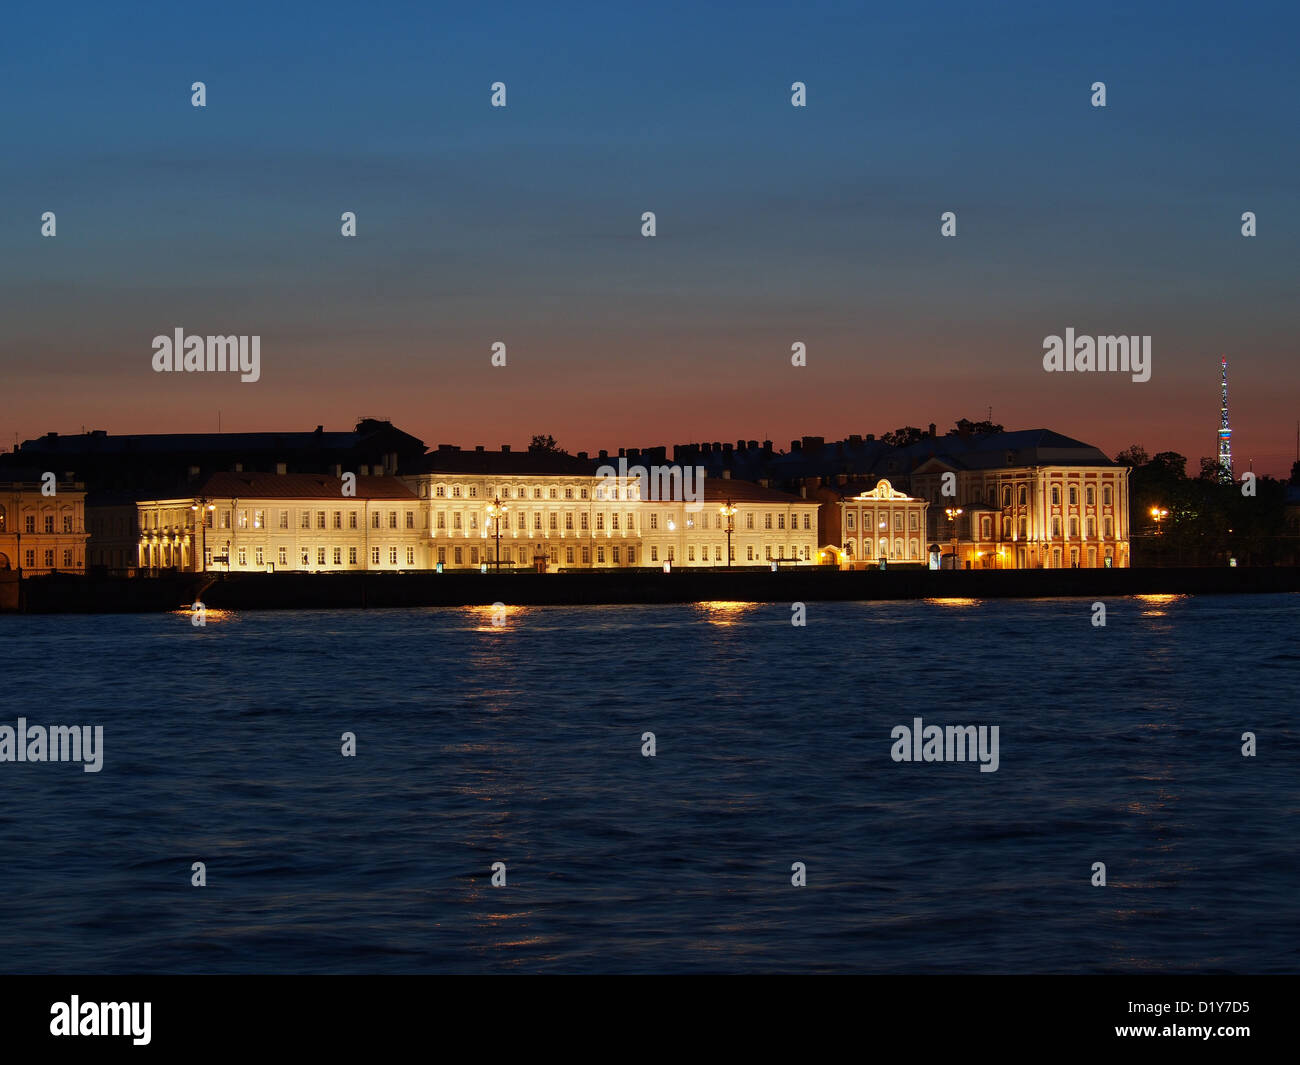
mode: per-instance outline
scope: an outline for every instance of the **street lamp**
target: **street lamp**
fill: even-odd
[[[734,529],[734,520],[737,510],[729,498],[724,505],[719,508],[719,513],[727,518],[727,567],[731,569],[732,561],[732,536]]]
[[[492,522],[496,541],[496,573],[500,573],[500,550],[501,518],[509,509],[508,505],[502,503],[498,495],[486,508],[489,518]]]
[[[957,570],[958,536],[957,520],[964,512],[962,508],[946,508],[945,512],[951,524],[952,528],[953,562],[953,571]]]
[[[1169,515],[1168,509],[1157,507],[1152,507],[1150,512],[1156,524],[1157,535],[1161,535],[1162,531],[1160,526],[1160,522]]]
[[[201,497],[191,506],[191,510],[196,512],[196,519],[201,531],[201,537],[200,572],[206,572],[206,529],[211,515],[215,510],[215,505],[209,502],[205,497]]]

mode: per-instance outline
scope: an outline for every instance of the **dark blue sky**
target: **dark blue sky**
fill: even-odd
[[[20,5],[7,11],[0,67],[3,209],[0,213],[0,430],[6,443],[45,432],[210,430],[231,429],[345,427],[360,413],[387,416],[428,441],[496,445],[549,431],[571,449],[747,437],[836,436],[992,413],[1011,429],[1047,425],[1114,451],[1132,442],[1209,456],[1216,428],[1218,355],[1231,360],[1236,456],[1264,473],[1289,469],[1300,402],[1296,381],[1298,24],[1292,5],[910,4],[870,12],[858,4],[314,5]],[[151,338],[176,329],[262,336],[261,382],[151,372]],[[1042,338],[1071,326],[1086,334],[1151,334],[1155,367],[1146,385],[1120,375],[1048,375],[1041,370]],[[489,108],[489,85],[506,81],[509,107]],[[358,212],[358,238],[338,235],[342,211]],[[958,237],[940,238],[939,214],[957,212]],[[808,108],[790,107],[792,81],[808,83]],[[1257,212],[1259,237],[1240,236],[1242,211]],[[207,83],[207,109],[189,106],[192,81]],[[657,212],[659,236],[638,235],[644,210]],[[494,340],[508,344],[508,367],[488,365]],[[793,341],[808,344],[808,367],[789,366]],[[57,212],[58,237],[39,236],[44,210]],[[1107,83],[1107,108],[1089,106],[1094,80]]]

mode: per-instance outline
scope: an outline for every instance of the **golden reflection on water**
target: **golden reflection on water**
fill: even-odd
[[[203,606],[202,612],[193,605],[186,607],[180,608],[170,613],[190,618],[195,628],[201,628],[213,624],[219,624],[236,620],[238,615],[235,611],[226,609]],[[201,618],[196,624],[195,620],[196,616]]]
[[[526,609],[522,606],[497,603],[496,604],[464,607],[463,610],[470,620],[476,623],[471,631],[477,632],[505,632],[514,629]]]
[[[719,627],[726,627],[733,626],[743,619],[744,615],[756,609],[760,605],[752,602],[732,601],[703,601],[692,604],[695,608],[703,613],[706,622]]]
[[[1157,593],[1159,594],[1146,594],[1136,595],[1135,598],[1141,602],[1155,607],[1166,606],[1179,600],[1187,598],[1186,594]],[[1167,612],[1163,610],[1143,610],[1139,616],[1146,617],[1162,617],[1167,616]]]
[[[979,600],[974,598],[958,597],[948,597],[944,598],[928,598],[924,600],[927,603],[947,607],[965,608],[978,605]]]

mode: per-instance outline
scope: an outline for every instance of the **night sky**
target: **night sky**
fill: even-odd
[[[1300,400],[1296,370],[1299,17],[1293,4],[1035,4],[463,4],[265,4],[8,5],[0,51],[0,381],[0,442],[46,433],[206,431],[233,430],[349,428],[359,415],[387,417],[428,442],[520,446],[543,431],[571,450],[706,440],[828,438],[987,415],[1011,428],[1050,427],[1114,452],[1133,442],[1198,458],[1215,452],[1220,354],[1229,356],[1237,468],[1285,475],[1293,459]],[[262,336],[262,380],[153,373],[151,339],[175,330]],[[1044,373],[1043,338],[1070,327],[1082,334],[1151,334],[1153,378]],[[958,237],[940,237],[940,213],[957,212]],[[358,237],[340,236],[341,212],[357,212]],[[508,108],[488,106],[495,80],[507,83]],[[658,236],[640,236],[642,211],[657,212]],[[792,108],[790,84],[807,83],[808,107]],[[1256,212],[1259,236],[1241,236],[1241,212]],[[492,342],[508,345],[508,367],[490,366]],[[193,81],[207,83],[207,108],[190,106]],[[1107,108],[1089,105],[1095,80],[1107,83]],[[43,211],[57,213],[57,237],[41,238]],[[807,343],[808,366],[789,365],[793,342]]]

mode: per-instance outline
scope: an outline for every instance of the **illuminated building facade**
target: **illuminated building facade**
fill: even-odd
[[[86,562],[85,491],[83,483],[73,481],[53,482],[54,494],[44,495],[39,474],[32,474],[29,479],[0,481],[0,571],[8,572],[19,571],[23,577],[59,572],[84,574]]]
[[[426,515],[411,489],[393,476],[356,476],[354,487],[342,478],[313,474],[220,473],[210,476],[196,495],[134,503],[137,568],[147,571],[289,571],[338,572],[352,570],[411,570],[429,568],[428,529],[423,525]],[[105,521],[116,516],[116,507],[103,514]],[[103,547],[112,553],[114,540],[108,538]]]
[[[859,568],[879,564],[881,559],[889,563],[926,564],[928,559],[926,512],[930,505],[927,500],[913,497],[895,488],[888,479],[879,478],[871,488],[856,481],[819,489],[817,494],[822,503],[822,538],[824,561],[836,561],[844,568]]]

